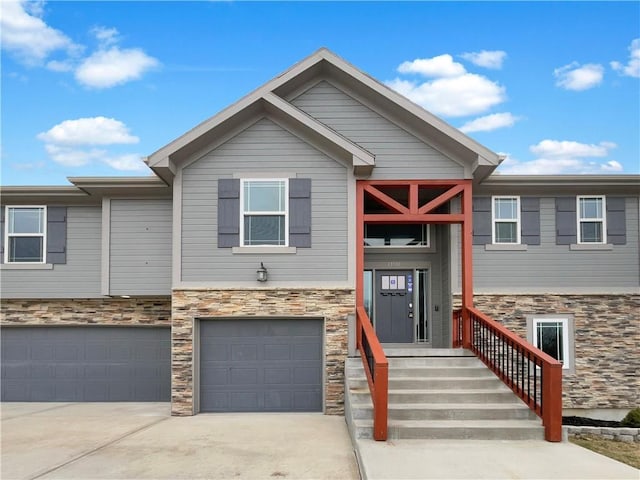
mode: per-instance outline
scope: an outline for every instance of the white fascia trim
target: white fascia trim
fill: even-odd
[[[111,198],[103,198],[102,203],[102,211],[101,209],[102,219],[101,246],[101,295],[110,295],[110,241],[111,231],[110,227],[111,217]]]
[[[182,201],[183,179],[183,169],[178,169],[174,180],[173,189],[172,231],[172,286],[178,285],[181,281],[182,263]]]

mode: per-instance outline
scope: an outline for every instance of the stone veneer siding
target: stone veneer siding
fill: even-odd
[[[147,297],[126,299],[119,298],[79,299],[2,299],[0,306],[0,324],[7,326],[12,325],[16,326],[55,325],[65,326],[82,325],[137,326],[171,326],[171,297]]]
[[[225,290],[217,289],[174,290],[172,300],[172,415],[193,415],[195,390],[194,379],[194,321],[201,318],[269,316],[278,317],[323,317],[325,321],[325,414],[344,415],[344,364],[347,353],[347,316],[355,312],[355,295],[352,289],[288,289],[260,289],[252,290],[230,289]]]
[[[540,314],[570,314],[574,317],[575,373],[563,372],[563,408],[587,409],[608,408],[630,409],[639,406],[640,394],[637,376],[640,366],[640,295],[627,294],[615,295],[553,295],[549,294],[511,295],[493,295],[475,294],[474,299],[475,307],[504,325],[515,333],[526,339],[526,316]]]

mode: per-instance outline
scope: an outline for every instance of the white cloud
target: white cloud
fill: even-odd
[[[598,64],[586,64],[581,66],[576,62],[569,64],[554,70],[554,75],[557,79],[556,86],[569,90],[580,91],[586,90],[594,87],[598,85],[602,82],[604,74],[604,68]]]
[[[120,156],[110,157],[106,157],[102,158],[102,161],[117,170],[124,171],[136,171],[145,170],[146,166],[143,161],[141,156],[137,154],[125,154]]]
[[[46,132],[39,133],[37,138],[45,142],[60,145],[100,145],[123,144],[131,144],[139,142],[139,138],[130,134],[128,127],[122,122],[115,119],[98,116],[99,117],[83,118],[72,120],[66,120],[56,125]]]
[[[96,162],[102,162],[117,170],[126,170],[137,171],[145,168],[140,155],[132,153],[113,155],[105,148],[96,148],[97,146],[106,147],[139,143],[139,138],[131,134],[127,126],[122,122],[115,119],[98,116],[100,117],[84,118],[63,121],[45,132],[38,134],[37,138],[45,143],[45,149],[53,161],[67,167],[80,167]]]
[[[42,63],[48,56],[57,51],[63,50],[69,53],[77,53],[81,47],[75,44],[62,32],[47,25],[42,18],[43,12],[43,3],[8,0],[3,0],[1,7],[2,11],[0,17],[0,43],[3,49],[10,51],[21,61],[29,65],[37,65]]]
[[[466,133],[484,131],[492,131],[500,128],[511,127],[520,119],[507,111],[503,113],[492,114],[477,118],[466,123],[460,127],[461,131]]]
[[[530,147],[530,151],[539,157],[530,161],[520,161],[509,156],[504,160],[499,168],[499,173],[506,174],[547,175],[562,174],[599,174],[621,172],[624,168],[617,160],[594,160],[594,158],[607,157],[616,145],[610,142],[601,142],[597,144],[587,144],[571,141],[544,140]]]
[[[601,157],[607,156],[611,150],[617,147],[616,143],[608,142],[601,142],[598,144],[586,144],[572,141],[543,140],[536,145],[529,146],[531,152],[542,157],[559,158]]]
[[[115,28],[109,28],[101,26],[97,26],[93,28],[92,27],[91,32],[96,38],[100,44],[100,45],[104,47],[117,43],[119,39],[119,31]]]
[[[88,87],[99,88],[108,88],[138,79],[147,71],[160,65],[158,60],[148,55],[141,49],[121,49],[117,46],[104,50],[98,50],[82,62],[76,70],[75,75],[78,82]]]
[[[483,76],[466,72],[464,75],[448,78],[442,78],[422,83],[398,79],[387,82],[388,86],[435,114],[453,117],[480,114],[501,103],[506,99],[505,88]]]
[[[461,54],[460,57],[465,59],[478,66],[491,69],[501,69],[504,61],[507,55],[505,51],[491,51],[483,50],[479,52],[469,52]]]
[[[452,117],[481,114],[506,100],[506,91],[504,87],[482,75],[467,72],[462,64],[453,61],[452,55],[444,54],[431,58],[417,59],[410,62],[403,62],[397,69],[399,73],[417,73],[434,79],[424,81],[410,80],[398,78],[385,82],[388,86],[434,114]]]
[[[638,38],[633,40],[628,48],[630,53],[628,63],[625,65],[617,61],[610,62],[611,67],[623,75],[638,78],[640,78],[640,38]]]
[[[61,61],[53,60],[46,63],[46,68],[52,71],[59,72],[66,72],[71,71],[75,68],[72,62],[68,60]]]
[[[466,72],[464,67],[461,63],[454,62],[452,56],[448,54],[438,56],[424,59],[416,59],[410,62],[408,61],[403,62],[397,69],[399,73],[417,73],[429,77],[454,77],[462,75]]]

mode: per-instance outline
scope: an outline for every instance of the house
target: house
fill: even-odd
[[[562,370],[562,406],[585,415],[620,415],[638,403],[640,281],[639,264],[639,176],[507,176],[494,173],[502,158],[328,51],[323,48],[145,159],[154,177],[70,178],[70,187],[2,187],[1,323],[2,327],[2,401],[171,401],[173,415],[234,411],[321,411],[331,415],[344,413],[344,369],[351,336],[363,341],[353,322],[357,306],[370,317],[381,346],[418,346],[436,349],[472,342],[471,307],[499,322],[545,352]],[[461,304],[463,324],[453,323],[452,314]]]

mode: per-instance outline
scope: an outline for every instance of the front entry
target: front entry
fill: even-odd
[[[414,270],[376,270],[375,275],[375,322],[377,335],[381,343],[414,343],[414,297],[413,293],[414,283]]]

